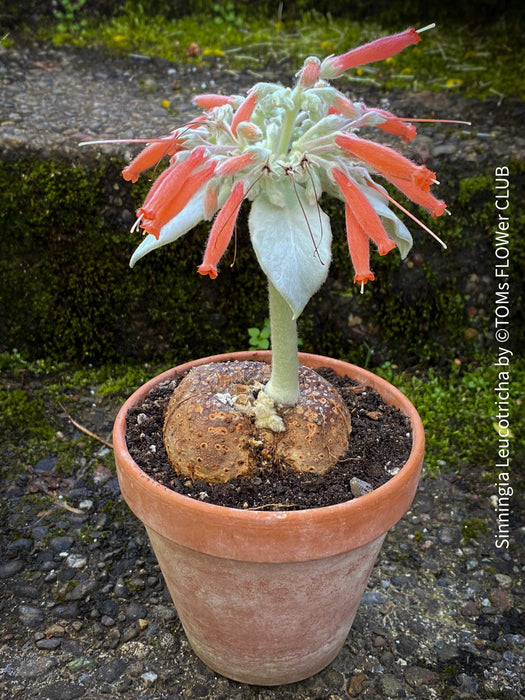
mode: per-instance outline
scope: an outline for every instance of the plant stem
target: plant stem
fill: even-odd
[[[297,337],[297,327],[292,310],[286,301],[269,280],[269,301],[271,336],[272,357],[271,378],[265,388],[265,393],[277,403],[284,405],[293,405],[297,402],[299,395]]]
[[[296,87],[293,92],[293,97],[295,106],[293,110],[286,110],[286,114],[284,122],[282,125],[280,137],[277,152],[280,157],[285,157],[288,152],[293,129],[297,115],[300,109],[300,104],[299,97],[302,92],[303,91]]]

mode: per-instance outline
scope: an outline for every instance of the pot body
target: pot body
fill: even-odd
[[[206,504],[169,490],[144,473],[132,459],[124,442],[127,410],[142,401],[154,384],[165,381],[197,364],[236,359],[270,362],[272,353],[256,351],[215,356],[177,367],[148,382],[130,397],[117,416],[114,431],[114,449],[120,488],[129,507],[144,523],[179,616],[193,650],[212,669],[234,680],[260,685],[279,685],[304,679],[323,669],[336,657],[346,639],[370,573],[387,531],[407,512],[415,493],[423,460],[424,432],[419,416],[407,398],[387,382],[351,364],[319,356],[300,353],[300,362],[313,368],[327,367],[372,387],[410,418],[413,432],[413,448],[405,466],[384,485],[363,496],[335,506],[299,511],[247,511]]]

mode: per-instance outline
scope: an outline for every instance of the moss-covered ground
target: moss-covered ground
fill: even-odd
[[[266,15],[235,8],[233,3],[215,3],[211,11],[201,15],[166,16],[162,11],[151,15],[141,3],[126,3],[121,12],[102,22],[99,18],[59,20],[40,31],[40,36],[56,45],[93,46],[102,45],[108,51],[121,54],[134,53],[177,61],[199,63],[213,57],[221,57],[226,68],[260,70],[269,62],[278,65],[291,60],[296,67],[309,55],[323,56],[342,53],[352,47],[405,28],[403,21],[396,22],[393,16],[381,23],[357,21],[346,16],[334,16],[310,10],[289,18],[290,12]],[[398,87],[414,90],[457,90],[470,97],[507,96],[524,97],[525,89],[520,71],[515,68],[525,60],[525,50],[514,25],[503,15],[500,21],[474,30],[462,23],[443,22],[425,37],[425,49],[415,47],[379,64],[365,66],[344,79],[359,83],[380,85],[388,89]],[[424,13],[414,14],[414,22],[420,21]]]
[[[525,50],[520,39],[519,14],[500,13],[498,21],[467,25],[462,15],[455,16],[452,7],[449,12],[451,19],[439,17],[445,13],[414,7],[413,12],[377,11],[375,21],[355,19],[359,12],[341,11],[336,16],[311,9],[313,3],[297,3],[306,7],[301,13],[289,8],[253,14],[248,6],[233,2],[198,3],[196,14],[186,14],[169,3],[126,2],[109,17],[83,15],[84,4],[62,0],[48,19],[40,24],[35,36],[56,46],[102,47],[110,53],[124,55],[131,53],[197,64],[219,56],[226,70],[244,68],[256,72],[268,64],[281,65],[290,61],[296,66],[309,55],[325,56],[339,53],[383,35],[404,29],[406,24],[437,20],[439,25],[425,37],[425,48],[415,47],[379,64],[365,66],[342,79],[356,83],[380,85],[388,89],[398,87],[414,90],[457,91],[469,97],[525,97],[525,88],[520,70],[515,69],[525,61]],[[0,39],[3,46],[11,45],[14,40],[8,31]],[[34,28],[24,30],[34,36]],[[199,11],[199,5],[212,5]]]
[[[498,408],[495,404],[495,388],[499,383],[499,368],[495,366],[496,356],[488,354],[465,366],[459,361],[454,362],[446,369],[439,372],[431,369],[420,372],[400,372],[393,366],[387,363],[374,371],[399,387],[413,402],[421,415],[425,428],[427,443],[427,463],[431,470],[446,464],[454,470],[463,474],[463,478],[475,480],[483,473],[490,481],[496,472],[497,454],[499,443],[497,419]],[[521,436],[525,427],[521,398],[525,389],[525,361],[519,358],[510,369],[510,415],[512,454],[511,462],[516,465],[522,464],[525,457],[525,450]]]
[[[57,459],[56,473],[67,473],[75,457],[81,456],[92,438],[74,428],[69,418],[81,423],[89,409],[84,400],[89,399],[99,412],[108,414],[102,439],[109,440],[108,427],[119,405],[143,382],[180,361],[175,357],[168,363],[154,365],[113,363],[98,367],[73,368],[67,363],[57,364],[49,361],[27,362],[15,352],[0,354],[0,370],[2,377],[0,388],[0,433],[10,436],[10,447],[4,451],[4,468],[14,474],[50,455]],[[495,356],[488,354],[467,365],[457,361],[441,371],[431,370],[404,372],[390,362],[375,368],[376,372],[401,389],[417,407],[425,426],[427,442],[426,461],[430,473],[446,464],[448,471],[455,471],[474,482],[481,477],[493,482],[496,472],[498,437],[494,389],[499,382]],[[519,358],[511,366],[511,396],[510,403],[511,447],[512,464],[519,464],[525,460],[525,449],[520,437],[525,431],[525,418],[521,406],[525,388],[525,361]],[[102,449],[106,457],[97,459],[113,467],[110,451]]]

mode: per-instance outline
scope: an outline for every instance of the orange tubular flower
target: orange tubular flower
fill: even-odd
[[[345,211],[346,229],[348,246],[351,259],[355,272],[353,283],[364,284],[375,279],[374,275],[370,269],[370,262],[369,239],[366,231],[361,225],[354,213],[352,206],[345,202]]]
[[[351,208],[360,224],[367,233],[368,237],[374,241],[378,248],[379,255],[385,255],[395,247],[395,243],[389,238],[379,217],[372,205],[357,185],[338,169],[334,168],[332,172],[334,179],[338,185],[345,201]]]
[[[178,175],[175,169],[175,159],[173,159],[173,163],[170,163],[171,167],[166,168],[156,179],[148,192],[142,205],[137,212],[137,216],[141,218],[146,215],[147,212],[152,212],[152,205],[155,206],[155,200],[157,193],[161,188],[165,188],[165,191],[169,191],[171,179],[172,180],[176,181]]]
[[[233,156],[224,161],[217,169],[216,175],[221,176],[232,175],[242,170],[250,165],[254,162],[256,155],[254,151],[248,152],[238,156]]]
[[[330,107],[329,113],[340,113],[350,118],[356,118],[360,115],[360,111],[354,104],[354,103],[343,95],[337,94],[333,102],[333,112]]]
[[[183,183],[192,171],[201,165],[205,159],[206,155],[206,150],[203,146],[194,150],[186,160],[169,168],[158,177],[147,196],[142,206],[136,213],[139,218],[154,218],[156,209],[163,206],[173,197],[173,187],[177,188],[178,183]]]
[[[258,99],[257,93],[254,91],[249,93],[248,97],[243,101],[234,114],[231,124],[231,130],[234,136],[237,134],[237,127],[242,122],[250,120]]]
[[[206,189],[203,205],[203,217],[206,221],[210,220],[217,210],[218,208],[219,182],[211,181]]]
[[[310,57],[305,60],[303,67],[300,72],[299,75],[298,85],[303,88],[313,87],[319,79],[320,76],[321,64],[320,60],[316,57]]]
[[[391,182],[404,194],[415,203],[427,209],[434,218],[443,214],[446,209],[446,203],[434,197],[430,192],[430,185],[435,182],[435,174],[424,166],[418,166],[390,148],[373,142],[345,135],[340,135],[335,137],[336,144],[360,160],[370,165],[380,174]]]
[[[205,149],[196,149],[188,159],[172,169],[170,174],[155,191],[151,199],[147,199],[144,206],[138,212],[138,216],[141,221],[140,226],[147,232],[158,238],[161,229],[166,223],[177,215],[189,202],[198,190],[213,176],[217,164],[215,160],[207,162],[202,169],[197,169],[205,158]]]
[[[387,133],[401,137],[403,141],[407,143],[413,140],[416,135],[416,128],[413,124],[409,124],[405,122],[386,110],[379,109],[375,109],[372,111],[379,113],[387,119],[385,123],[378,125],[378,128]]]
[[[338,77],[342,73],[349,69],[388,58],[398,53],[410,45],[418,43],[421,40],[417,30],[410,28],[405,31],[395,35],[384,37],[354,49],[342,55],[326,59],[323,66],[328,73],[325,77],[332,78]]]
[[[204,94],[196,96],[193,100],[195,105],[207,110],[226,105],[232,105],[234,101],[234,97],[214,94]]]
[[[158,238],[161,228],[169,221],[182,211],[201,187],[213,177],[216,166],[216,161],[211,161],[188,178],[175,193],[171,199],[165,200],[162,206],[158,206],[152,217],[145,216],[140,226],[146,231],[154,235]]]
[[[337,135],[335,139],[336,144],[354,157],[371,166],[374,170],[388,179],[395,178],[412,182],[429,192],[430,185],[435,181],[435,174],[424,166],[419,166],[406,158],[393,149],[371,141],[347,135]]]
[[[357,274],[362,275],[365,268],[362,247],[362,235],[355,232],[360,228],[377,246],[380,255],[385,255],[395,247],[395,243],[389,238],[379,217],[372,205],[357,185],[350,180],[345,174],[336,168],[331,171],[333,177],[339,187],[347,206],[351,210],[346,212],[347,226],[350,224],[350,231],[347,227],[347,238],[352,259],[357,258],[359,269],[354,266]],[[369,275],[367,279],[372,279]]]
[[[230,242],[241,205],[245,195],[243,181],[238,181],[229,197],[219,212],[213,224],[207,244],[202,264],[198,268],[198,272],[202,275],[208,275],[214,280],[217,276],[217,265],[227,248]]]
[[[436,198],[425,188],[417,185],[417,183],[411,182],[401,178],[391,177],[388,180],[393,184],[412,201],[428,210],[434,218],[442,215],[445,211],[447,207],[445,202]]]
[[[182,143],[178,136],[178,132],[168,138],[155,140],[151,143],[127,166],[123,169],[122,174],[124,179],[133,183],[137,181],[140,174],[144,171],[154,166],[161,161],[164,156],[171,156],[182,149]]]
[[[371,113],[379,115],[385,119],[385,123],[377,124],[377,127],[383,131],[400,137],[406,142],[412,141],[415,137],[417,132],[416,127],[411,124],[406,123],[388,111],[380,109],[367,109],[362,105],[362,111],[350,100],[342,95],[338,94],[333,101],[333,105],[328,108],[328,114],[341,114],[347,117],[356,119],[364,114]]]

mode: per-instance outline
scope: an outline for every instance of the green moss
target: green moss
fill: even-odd
[[[377,369],[378,373],[396,385],[411,399],[421,416],[426,432],[426,463],[429,471],[437,471],[445,463],[451,470],[463,473],[474,484],[480,477],[493,484],[492,470],[497,461],[498,435],[493,425],[497,408],[494,403],[494,388],[498,383],[498,368],[494,366],[494,357],[492,353],[478,358],[476,362],[469,365],[453,363],[448,367],[442,367],[438,370],[426,369],[419,374],[404,374],[390,364]],[[520,398],[525,391],[525,362],[517,359],[511,367],[512,385],[510,409],[512,430],[515,436],[523,434],[525,427],[525,418],[520,410]],[[525,449],[518,440],[514,439],[511,450],[513,463],[520,464],[525,457]]]
[[[91,544],[94,542],[99,541],[104,538],[104,534],[99,532],[97,533],[96,538],[93,534],[93,528],[87,525],[83,525],[79,530],[78,533],[81,540],[86,543]]]
[[[480,535],[487,535],[488,531],[488,525],[486,521],[477,517],[473,517],[468,520],[462,522],[461,527],[461,531],[466,544],[469,544],[471,540],[479,538]]]
[[[130,272],[127,259],[133,248],[126,225],[119,219],[119,211],[137,209],[143,193],[140,188],[129,188],[120,179],[121,162],[105,159],[80,167],[57,160],[42,162],[21,158],[16,162],[0,162],[0,222],[8,233],[0,266],[3,283],[3,303],[0,308],[0,349],[9,350],[16,346],[22,356],[32,359],[52,356],[63,361],[105,361],[125,356],[158,359],[169,354],[180,360],[246,346],[245,329],[256,315],[263,316],[267,313],[265,282],[246,240],[239,238],[235,265],[231,269],[226,261],[219,283],[203,280],[196,273],[207,234],[206,226],[199,227],[181,242],[151,255]],[[117,204],[111,205],[116,183],[119,187]],[[236,302],[232,309],[230,293],[232,289]]]
[[[405,562],[409,560],[410,558],[410,554],[408,553],[403,553],[399,552],[396,556],[396,561],[399,563]]]
[[[127,366],[117,369],[113,366],[104,365],[98,373],[97,382],[101,381],[96,391],[97,395],[102,396],[110,394],[125,395],[147,381],[151,376],[152,369],[144,366]],[[83,374],[77,372],[77,377]],[[102,379],[103,374],[107,376]]]
[[[229,252],[217,281],[195,275],[208,231],[203,225],[176,243],[146,257],[131,272],[127,258],[134,246],[119,212],[137,208],[147,185],[130,187],[120,179],[121,162],[104,158],[80,167],[56,160],[45,162],[21,159],[15,163],[0,163],[0,221],[9,233],[4,242],[5,253],[0,262],[4,302],[0,307],[0,350],[19,349],[18,358],[51,358],[52,362],[113,363],[131,358],[171,364],[199,356],[248,347],[247,329],[267,314],[266,283],[252,251],[244,213],[240,219],[235,252]],[[382,258],[374,254],[372,261],[377,278],[361,296],[352,281],[341,206],[333,202],[321,203],[332,219],[334,261],[327,282],[308,305],[298,324],[304,350],[342,357],[373,366],[388,360],[406,365],[447,364],[457,356],[467,360],[487,348],[490,299],[473,320],[466,311],[472,306],[467,284],[471,277],[492,279],[494,210],[493,179],[489,174],[467,178],[450,174],[443,197],[450,201],[454,216],[432,221],[432,226],[450,247],[445,252],[427,235],[414,230],[414,251],[403,264],[395,252]],[[524,239],[517,234],[525,226],[525,214],[513,206],[512,266],[513,298],[523,298]],[[112,375],[101,381],[99,391],[113,393],[138,384],[150,373],[146,366],[133,375],[113,364]],[[525,165],[511,161],[511,202],[520,202],[525,193]],[[513,338],[517,348],[525,339],[516,304],[513,309]],[[15,414],[23,397],[19,393],[10,398]],[[363,320],[354,327],[347,320],[352,316]],[[33,404],[28,415],[37,417],[38,405]]]
[[[0,417],[0,433],[6,435],[15,432],[19,434],[21,439],[25,440],[35,438],[45,439],[53,436],[53,431],[44,414],[42,399],[32,397],[29,390],[0,385],[0,404],[1,408]]]
[[[111,519],[114,522],[125,520],[129,515],[129,509],[126,504],[123,500],[108,500],[103,506],[99,508],[99,512],[102,513],[107,514]]]
[[[35,494],[25,494],[23,497],[23,501],[28,505],[35,506],[35,505],[41,508],[48,508],[54,505],[54,500],[52,496],[44,495],[46,494],[37,493]]]

